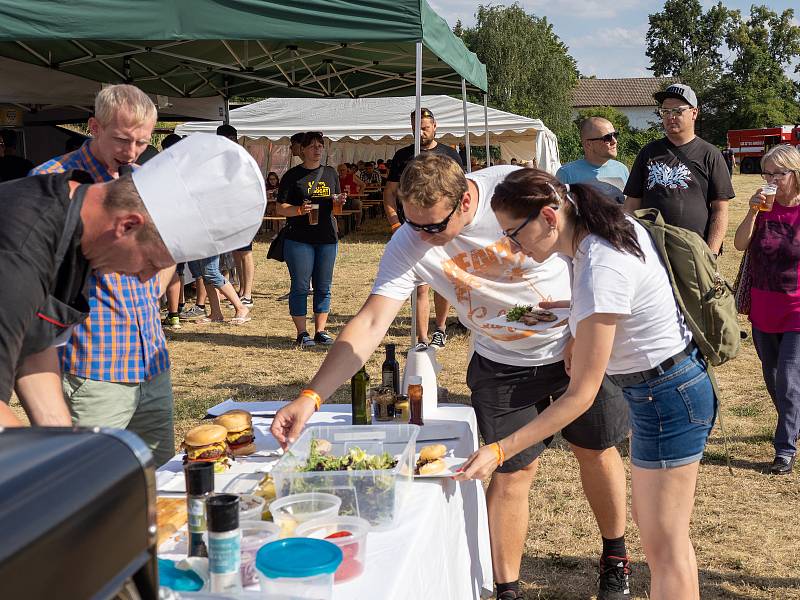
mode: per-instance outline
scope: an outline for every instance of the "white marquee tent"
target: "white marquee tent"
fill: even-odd
[[[414,142],[409,117],[415,106],[415,97],[390,97],[354,99],[314,99],[272,98],[230,111],[230,124],[236,128],[245,145],[266,170],[282,172],[289,163],[288,139],[298,131],[321,131],[326,136],[327,164],[391,158],[396,150]],[[553,173],[560,167],[557,138],[541,121],[489,108],[488,123],[491,144],[501,147],[501,158],[508,162],[513,158],[526,161],[534,160],[539,167]],[[434,113],[437,123],[437,140],[451,145],[464,140],[464,117],[462,100],[440,95],[421,97],[421,105]],[[484,106],[466,103],[471,146],[485,145]],[[188,122],[177,127],[175,132],[182,135],[197,132],[214,132],[220,121],[210,122]]]

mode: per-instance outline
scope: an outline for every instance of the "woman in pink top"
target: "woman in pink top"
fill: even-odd
[[[754,343],[761,362],[765,382],[778,414],[778,421],[774,438],[775,458],[769,470],[773,474],[791,474],[795,461],[797,441],[800,430],[800,151],[790,145],[781,145],[773,148],[763,156],[761,163],[762,175],[767,182],[777,187],[774,197],[767,197],[761,187],[750,200],[750,210],[736,231],[734,245],[739,250],[749,249],[752,280],[750,318]]]

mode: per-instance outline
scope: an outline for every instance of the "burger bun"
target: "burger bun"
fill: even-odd
[[[231,410],[214,419],[214,423],[219,426],[225,427],[229,432],[238,432],[252,427],[252,416],[249,412],[242,410]]]
[[[188,431],[184,438],[185,445],[193,447],[200,447],[213,444],[225,442],[227,437],[228,431],[225,427],[219,425],[209,424],[205,424],[196,427]]]
[[[438,458],[423,465],[419,468],[419,475],[424,476],[429,476],[437,474],[443,472],[446,468],[446,462],[442,458]]]
[[[252,454],[256,451],[256,446],[254,442],[251,442],[247,444],[242,446],[232,446],[231,451],[234,456],[246,456]]]
[[[431,461],[442,458],[446,455],[447,449],[445,445],[441,444],[426,445],[420,450],[419,455],[420,461]]]

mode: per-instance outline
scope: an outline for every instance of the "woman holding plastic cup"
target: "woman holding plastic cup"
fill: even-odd
[[[340,193],[339,176],[334,168],[322,165],[324,142],[322,134],[318,132],[306,132],[301,142],[302,163],[287,171],[280,183],[277,202],[277,213],[287,218],[284,249],[284,258],[290,273],[291,285],[289,296],[289,311],[297,331],[296,343],[301,348],[313,347],[317,344],[330,345],[334,340],[325,330],[328,314],[330,310],[332,277],[338,248],[338,233],[333,211],[333,196]],[[315,334],[312,339],[306,328],[307,305],[310,283],[313,283],[313,305]]]
[[[781,145],[773,148],[761,158],[762,175],[767,183],[750,198],[750,209],[735,233],[734,246],[739,250],[748,250],[751,285],[750,293],[751,305],[749,316],[752,326],[753,341],[762,364],[763,376],[778,415],[778,421],[774,437],[775,458],[769,469],[770,474],[791,474],[795,461],[800,423],[800,151],[790,145]]]

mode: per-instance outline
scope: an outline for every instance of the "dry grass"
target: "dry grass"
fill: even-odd
[[[776,416],[761,377],[759,363],[749,338],[739,358],[716,371],[724,397],[722,409],[735,471],[731,476],[725,465],[721,431],[718,426],[712,434],[700,472],[692,533],[696,545],[703,599],[800,599],[800,553],[797,549],[800,499],[797,476],[782,479],[761,474],[772,458],[771,442]],[[256,274],[254,321],[238,327],[223,325],[188,326],[168,336],[176,403],[177,440],[205,414],[207,408],[231,396],[241,399],[290,399],[309,380],[324,359],[324,351],[299,351],[293,348],[294,333],[286,304],[275,299],[289,289],[289,280],[285,265],[265,260],[266,243],[255,244]],[[531,523],[521,570],[526,598],[584,600],[595,590],[595,563],[600,550],[599,534],[580,486],[577,464],[569,451],[557,446],[545,453],[537,481],[530,495]],[[364,232],[344,239],[337,262],[329,329],[335,333],[354,315],[368,294],[389,230],[372,221]],[[451,401],[468,402],[468,390],[464,382],[468,342],[466,336],[455,333],[439,356],[445,367],[440,383],[450,390]],[[731,203],[730,229],[721,265],[730,282],[735,278],[740,256],[732,247],[732,235],[747,208],[747,200],[759,183],[757,176],[735,176],[737,199]],[[628,530],[629,552],[634,559],[633,598],[646,598],[648,575],[635,526],[630,521]],[[409,316],[407,305],[386,338],[404,352],[408,348]],[[378,377],[382,353],[377,351],[368,365],[369,372]],[[333,401],[349,402],[348,387],[341,387]]]

